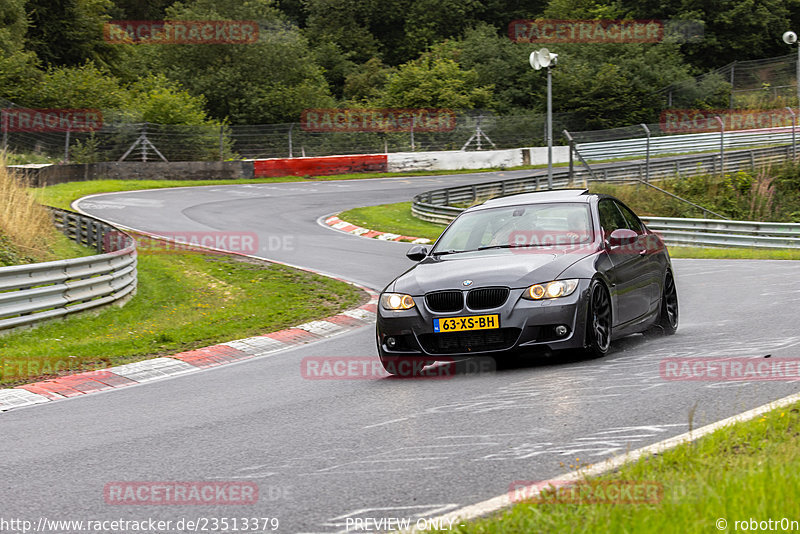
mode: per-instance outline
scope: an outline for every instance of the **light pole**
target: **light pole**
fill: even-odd
[[[782,36],[783,41],[787,44],[791,45],[796,44],[798,39],[796,33],[792,31],[786,31]],[[798,101],[798,105],[800,108],[800,46],[798,46],[798,58],[796,68],[797,89]]]
[[[552,91],[551,66],[556,66],[558,55],[550,53],[546,47],[542,49],[532,52],[529,59],[531,66],[536,70],[543,68],[547,68],[547,106],[546,133],[548,149],[548,189],[553,189],[552,149],[552,142],[553,138],[552,131]]]

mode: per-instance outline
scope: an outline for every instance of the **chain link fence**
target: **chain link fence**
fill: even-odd
[[[111,161],[218,161],[307,156],[311,157],[346,154],[369,154],[447,150],[483,150],[545,145],[545,114],[534,113],[526,115],[497,117],[487,112],[460,114],[453,128],[446,131],[415,131],[411,128],[389,132],[341,131],[315,132],[304,130],[302,123],[259,125],[170,125],[147,123],[106,123],[92,131],[71,131],[64,129],[45,131],[26,131],[3,124],[1,148],[7,151],[41,158],[53,162],[88,163]],[[571,114],[554,115],[554,131],[568,127]],[[5,103],[3,113],[7,113],[9,103]]]
[[[797,70],[798,54],[789,54],[784,56],[744,61],[736,61],[695,78],[671,85],[658,92],[663,96],[665,108],[697,107],[700,102],[712,107],[735,109],[763,109],[787,106],[798,107]]]

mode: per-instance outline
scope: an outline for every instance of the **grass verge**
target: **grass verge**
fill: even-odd
[[[6,387],[42,378],[111,366],[152,357],[166,355],[244,337],[265,333],[333,314],[360,304],[364,297],[358,289],[343,282],[278,265],[203,253],[181,252],[165,254],[144,254],[139,257],[139,283],[137,296],[125,305],[43,324],[35,329],[13,332],[0,338],[0,385]]]
[[[688,533],[753,530],[739,525],[735,521],[791,519],[797,523],[797,489],[800,485],[800,447],[796,446],[800,432],[800,403],[791,407],[777,409],[754,420],[726,427],[696,441],[622,467],[617,472],[593,479],[611,485],[615,481],[653,482],[664,488],[660,502],[654,503],[547,503],[522,502],[500,515],[458,526],[454,531],[463,533],[548,532],[596,533],[623,532]],[[719,529],[718,519],[723,519],[726,525]]]
[[[424,221],[413,216],[411,212],[411,202],[398,203],[356,208],[343,212],[338,215],[341,219],[356,225],[371,229],[415,237],[437,238],[445,228],[444,226]]]
[[[337,216],[343,220],[369,229],[434,240],[441,234],[445,226],[420,220],[412,215],[410,202],[401,203],[355,208],[341,213]],[[671,258],[720,259],[757,259],[800,260],[800,250],[794,249],[762,249],[740,248],[714,248],[671,246],[669,250]]]

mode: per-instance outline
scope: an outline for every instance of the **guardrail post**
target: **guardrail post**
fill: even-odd
[[[224,127],[221,123],[220,127],[219,138],[220,162],[224,161]]]
[[[724,128],[724,123],[720,116],[716,115],[715,114],[715,118],[720,126],[720,177],[724,177],[725,166],[724,153],[724,135],[725,131]]]
[[[574,167],[574,161],[573,152],[575,149],[575,145],[574,140],[568,131],[569,130],[564,129],[563,132],[568,141],[569,149],[569,166],[568,183],[573,183]],[[537,181],[537,191],[538,189],[538,179]]]
[[[70,131],[69,127],[67,127],[65,135],[64,157],[64,161],[65,163],[69,163],[69,151],[70,135]]]
[[[472,200],[473,202],[477,201],[477,189],[476,185],[472,185],[471,187],[472,193]]]
[[[445,189],[444,192],[444,204],[445,206],[449,205],[449,201],[450,193],[449,189]]]
[[[646,124],[642,123],[639,125],[645,130],[646,134],[646,174],[645,181],[649,182],[650,172],[650,140],[651,134],[650,130]]]

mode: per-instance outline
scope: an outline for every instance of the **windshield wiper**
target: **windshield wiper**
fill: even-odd
[[[468,251],[462,250],[448,249],[450,250],[439,251],[435,251],[431,254],[434,256],[453,254],[465,252],[469,252]]]
[[[514,244],[492,245],[488,245],[482,246],[476,249],[478,251],[490,249],[497,249],[518,248],[522,248],[544,246],[551,246],[550,244],[536,243],[531,243],[529,244]]]

